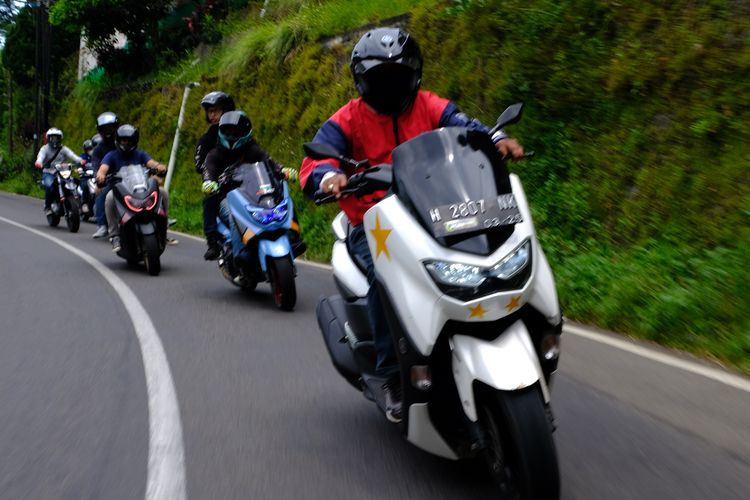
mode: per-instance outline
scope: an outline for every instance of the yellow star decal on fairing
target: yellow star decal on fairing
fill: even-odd
[[[386,257],[390,260],[390,256],[388,248],[386,244],[386,240],[391,232],[391,229],[385,229],[381,228],[379,220],[379,214],[376,214],[376,221],[375,228],[370,230],[370,231],[374,238],[376,243],[376,259],[381,253],[385,253]]]
[[[515,309],[519,307],[520,307],[520,302],[521,296],[515,296],[517,297],[512,297],[508,304],[505,306],[508,311],[511,312]]]
[[[483,319],[485,315],[488,311],[483,308],[481,302],[474,307],[469,307],[470,313],[470,318],[477,317],[481,319]]]

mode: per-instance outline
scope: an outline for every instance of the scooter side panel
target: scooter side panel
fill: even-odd
[[[453,373],[464,412],[470,420],[477,421],[477,410],[473,387],[473,383],[476,379],[493,388],[504,391],[511,391],[526,388],[538,382],[542,384],[545,400],[549,400],[548,390],[544,384],[542,371],[528,333],[522,321],[517,321],[495,340],[490,342],[472,337],[456,335],[451,339]]]
[[[342,241],[336,241],[333,246],[332,255],[332,264],[336,278],[351,292],[358,297],[365,297],[369,288],[366,278],[356,266],[346,248],[346,244]]]
[[[428,452],[448,459],[455,460],[459,458],[445,441],[435,428],[430,419],[428,405],[424,402],[410,405],[409,412],[407,438],[411,443]]]

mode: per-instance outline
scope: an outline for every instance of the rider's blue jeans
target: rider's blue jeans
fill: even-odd
[[[56,175],[48,172],[43,172],[42,177],[42,183],[44,187],[45,191],[45,208],[49,208],[53,202],[55,197],[55,193],[53,189],[55,183]]]
[[[382,302],[375,283],[374,265],[364,229],[364,225],[360,224],[352,229],[349,235],[350,248],[352,252],[362,259],[366,266],[367,272],[367,279],[369,287],[367,295],[368,307],[368,317],[373,336],[375,348],[377,354],[376,369],[377,375],[386,378],[391,378],[397,375],[399,369],[393,341],[382,307]]]

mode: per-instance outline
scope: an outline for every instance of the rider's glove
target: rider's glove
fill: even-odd
[[[202,192],[206,194],[211,194],[219,190],[219,186],[218,182],[208,180],[203,182],[202,187]]]
[[[298,171],[295,169],[287,167],[285,167],[281,169],[281,171],[287,180],[294,182],[294,181],[298,180]]]

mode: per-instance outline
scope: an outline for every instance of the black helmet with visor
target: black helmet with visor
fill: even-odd
[[[206,119],[210,124],[210,120],[208,116],[208,110],[211,108],[215,108],[220,109],[222,113],[235,110],[235,102],[229,95],[221,91],[214,91],[205,95],[201,101],[201,105],[206,113]]]
[[[376,28],[365,33],[353,49],[350,66],[357,89],[365,102],[381,114],[396,115],[402,113],[411,105],[415,98],[421,83],[423,61],[416,41],[406,32],[398,28]]]

